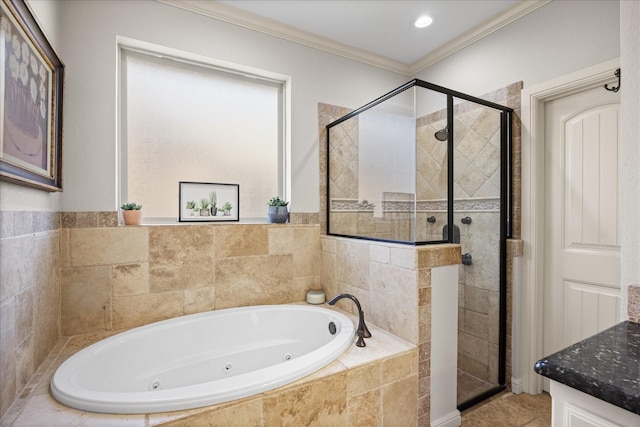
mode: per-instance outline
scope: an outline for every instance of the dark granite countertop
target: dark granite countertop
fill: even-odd
[[[591,337],[581,341],[562,350],[538,361],[534,368],[536,372],[546,377],[627,410],[640,415],[640,323],[624,321]]]

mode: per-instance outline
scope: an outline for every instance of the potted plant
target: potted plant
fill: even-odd
[[[199,211],[200,216],[210,216],[210,203],[208,198],[202,198],[200,202]]]
[[[124,221],[126,225],[140,225],[141,221],[141,210],[142,206],[135,203],[125,203],[121,205],[121,207]]]
[[[228,202],[225,202],[221,208],[221,209],[223,212],[224,216],[230,216],[230,210],[232,209],[232,205]]]
[[[215,191],[214,191],[210,193],[209,200],[211,213],[212,217],[217,215],[217,205],[216,207],[217,201],[217,195]]]
[[[273,196],[268,202],[268,221],[271,223],[286,223],[289,217],[288,208],[287,209],[288,202],[285,201],[279,198],[279,196]]]
[[[194,212],[197,208],[197,205],[195,201],[187,201],[186,206],[187,210],[189,210],[190,214],[190,216],[194,216]]]

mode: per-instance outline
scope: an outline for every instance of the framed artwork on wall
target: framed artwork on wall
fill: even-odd
[[[0,84],[2,88],[0,100],[0,179],[48,191],[62,191],[61,172],[62,151],[62,97],[64,66],[39,26],[24,0],[1,0],[0,21]]]
[[[197,182],[179,182],[179,222],[207,222],[230,221],[239,221],[239,184],[233,184],[207,183]]]

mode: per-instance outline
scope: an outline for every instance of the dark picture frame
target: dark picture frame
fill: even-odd
[[[0,41],[3,45],[0,70],[0,83],[3,95],[0,99],[0,180],[7,181],[51,192],[62,190],[62,106],[64,66],[39,26],[24,0],[1,0],[0,21]]]
[[[179,222],[218,222],[239,221],[239,184],[210,183],[200,182],[189,182],[181,181],[179,184]],[[212,194],[215,194],[216,204],[214,208],[212,201]],[[230,210],[223,209],[227,203],[231,206]]]

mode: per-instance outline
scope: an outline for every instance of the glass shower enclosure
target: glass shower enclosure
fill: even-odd
[[[511,237],[511,121],[513,109],[420,80],[415,79],[327,125],[327,234],[358,239],[377,240],[412,245],[459,243],[462,247],[459,288],[458,404],[461,410],[505,388],[506,340],[506,239]]]

